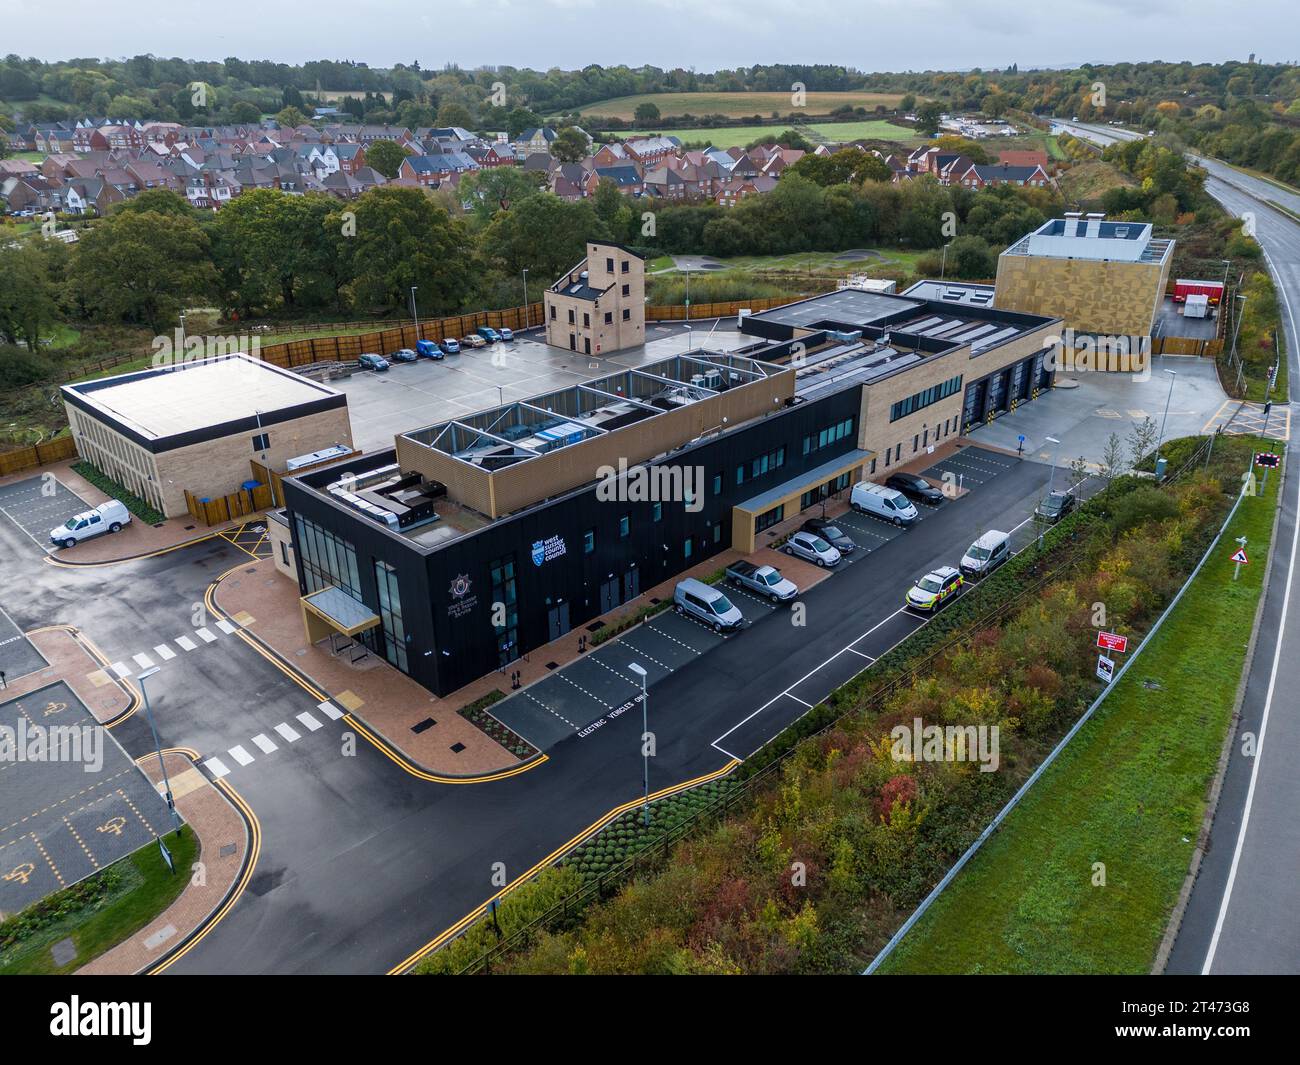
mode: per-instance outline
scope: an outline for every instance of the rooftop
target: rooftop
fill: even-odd
[[[62,386],[65,398],[76,406],[113,423],[132,436],[147,441],[160,441],[247,420],[255,420],[277,414],[313,405],[342,406],[347,402],[341,392],[245,354],[239,353],[194,360],[185,360],[152,369]]]
[[[1174,241],[1152,239],[1153,226],[1149,223],[1105,221],[1101,215],[1091,214],[1085,217],[1072,213],[1063,218],[1051,219],[1007,248],[1002,254],[1007,255],[1140,263],[1163,263],[1172,253]]]

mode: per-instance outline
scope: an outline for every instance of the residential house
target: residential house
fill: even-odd
[[[959,182],[963,187],[976,190],[1001,185],[1048,187],[1052,183],[1042,166],[1015,166],[999,163],[985,166],[972,164],[959,178]]]

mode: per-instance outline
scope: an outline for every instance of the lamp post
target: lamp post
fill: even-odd
[[[140,673],[137,677],[142,694],[147,718],[153,738],[165,789],[165,796],[168,808],[176,824],[179,833],[181,821],[176,811],[172,792],[162,753],[147,691],[146,681],[159,672],[159,667],[153,666]],[[162,848],[161,836],[159,841]]]
[[[941,273],[941,281],[945,279],[946,275],[946,254],[949,247],[951,246],[951,243],[944,245],[942,250]]]
[[[1053,444],[1053,455],[1047,483],[1047,495],[1050,496],[1054,485],[1054,475],[1058,457],[1060,443],[1059,439],[1045,436],[1045,442]],[[1043,546],[1044,532],[1044,523],[1040,516],[1039,521],[1038,548],[1041,552]]]
[[[184,352],[186,337],[186,316],[184,312],[179,313],[179,335],[180,345],[179,349],[176,353],[176,362],[182,362],[184,358]]]
[[[640,677],[642,690],[643,723],[642,742],[643,764],[643,824],[649,826],[648,751],[647,743],[648,735],[648,708],[647,671],[639,664],[634,662],[629,664],[629,670]]]
[[[522,268],[523,289],[525,322],[525,330],[530,327],[530,311],[528,299],[527,278],[528,268]]]
[[[1160,452],[1167,420],[1167,416],[1177,372],[1166,368],[1163,372],[1170,376],[1170,383],[1156,445],[1156,453],[1157,479],[1161,471],[1159,467],[1161,461]]]
[[[1240,306],[1234,307],[1236,318],[1231,349],[1230,363],[1236,359],[1237,355],[1237,344],[1242,318],[1244,314],[1244,307]],[[1244,303],[1248,298],[1247,294],[1237,293],[1235,299]]]
[[[418,286],[412,285],[410,289],[411,307],[415,332],[415,337],[417,344],[420,339],[420,331],[416,298],[416,294]]]

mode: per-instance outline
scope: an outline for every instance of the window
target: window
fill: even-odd
[[[589,554],[594,553],[596,532],[594,528],[587,530],[583,536],[583,544],[584,554]]]
[[[615,271],[615,260],[611,257],[606,259],[606,268],[608,273],[613,274]]]
[[[282,564],[287,567],[289,563],[288,551],[286,542],[280,540],[279,545],[280,555]]]
[[[613,317],[612,312],[605,312],[604,317],[604,324],[612,324]]]
[[[783,467],[785,460],[785,448],[782,446],[752,460],[751,465],[751,478],[756,478]]]
[[[619,538],[627,538],[630,533],[630,514],[623,514],[619,520]]]
[[[584,312],[583,319],[583,328],[590,328],[590,314]]]
[[[568,311],[568,324],[575,324],[575,312],[571,307]]]
[[[630,321],[631,314],[629,309],[624,309],[622,312],[622,321]]]
[[[662,520],[662,502],[654,502],[652,509],[652,520],[655,522]]]
[[[381,649],[388,661],[403,671],[407,672],[407,660],[406,641],[402,616],[400,593],[395,568],[380,560],[375,560],[375,574],[379,600],[382,636],[384,645]]]
[[[624,284],[622,287],[621,292],[622,296],[627,297],[630,295],[630,285]]]
[[[960,391],[962,386],[962,376],[958,375],[939,384],[897,402],[891,406],[890,422],[896,421]]]
[[[357,599],[361,599],[355,550],[352,544],[300,515],[294,515],[297,538],[297,554],[307,595],[330,586],[338,587]]]
[[[854,419],[850,418],[823,429],[816,434],[804,437],[803,442],[803,454],[807,455],[820,450],[851,436],[854,430]]]
[[[693,549],[692,537],[687,537],[684,542],[683,551],[683,556],[686,560],[692,557]]]
[[[557,308],[552,304],[549,309],[549,312],[551,320],[555,320],[557,316],[556,313]]]
[[[265,451],[269,449],[269,433],[259,433],[252,438],[252,449],[255,451]]]
[[[713,495],[720,495],[722,491],[722,473],[714,474],[713,481]]]
[[[518,637],[517,633],[518,615],[517,592],[514,555],[510,554],[492,562],[490,567],[492,603],[505,604],[504,624],[492,625],[496,634],[499,665],[504,666],[518,657]]]
[[[744,484],[745,478],[745,465],[741,464],[736,467],[736,485],[739,486]]]
[[[876,473],[877,461],[876,457],[872,457],[869,470],[869,475],[873,475]]]
[[[760,532],[769,528],[783,520],[784,516],[784,503],[759,515],[755,520],[755,531]]]
[[[621,273],[629,273],[630,267],[629,261],[625,260],[621,262]],[[626,293],[626,285],[625,287],[625,295]]]
[[[721,539],[722,526],[721,522],[717,522],[712,527],[713,542],[716,544],[720,543]]]
[[[919,434],[914,434],[913,441],[913,445],[912,452],[914,455],[917,451],[919,446]]]

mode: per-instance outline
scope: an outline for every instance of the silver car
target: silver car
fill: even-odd
[[[803,530],[792,534],[783,549],[788,554],[812,562],[821,567],[833,567],[841,561],[841,555],[839,551],[818,535]]]

